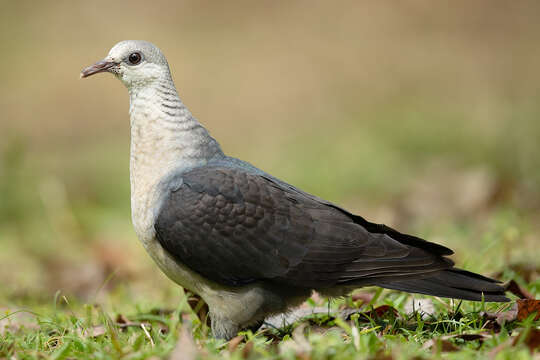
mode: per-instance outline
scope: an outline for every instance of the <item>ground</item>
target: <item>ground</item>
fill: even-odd
[[[7,310],[1,321],[0,356],[4,358],[97,359],[136,359],[169,357],[173,359],[260,359],[264,358],[303,359],[355,359],[362,358],[385,359],[429,359],[434,357],[468,359],[490,358],[505,359],[510,357],[520,359],[537,358],[540,341],[539,320],[534,321],[536,314],[527,312],[519,316],[512,310],[513,304],[500,305],[438,300],[424,300],[421,304],[411,305],[411,295],[382,291],[356,293],[351,297],[328,302],[317,297],[304,305],[301,318],[279,329],[268,326],[254,334],[250,331],[241,333],[229,342],[212,339],[207,326],[202,302],[197,298],[184,293],[179,298],[179,306],[172,309],[155,308],[150,304],[137,303],[119,294],[111,296],[110,301],[120,303],[128,309],[126,313],[96,304],[73,303],[66,297],[59,294],[50,306]],[[540,281],[530,287],[540,288]],[[540,308],[536,301],[536,311]]]

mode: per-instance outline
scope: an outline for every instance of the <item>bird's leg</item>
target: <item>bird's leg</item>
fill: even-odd
[[[211,327],[213,337],[220,339],[229,340],[236,336],[239,330],[240,330],[240,326],[236,323],[230,319],[217,315],[210,311]]]
[[[264,319],[257,322],[252,325],[245,328],[240,328],[240,326],[229,319],[221,317],[216,318],[210,315],[211,319],[211,326],[213,337],[222,339],[229,340],[236,336],[239,331],[244,330],[248,330],[255,334],[259,328],[263,325]]]

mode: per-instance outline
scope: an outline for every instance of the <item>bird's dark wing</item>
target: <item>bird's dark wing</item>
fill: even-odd
[[[182,173],[181,185],[169,192],[164,200],[155,224],[158,241],[175,258],[193,270],[214,281],[228,285],[240,285],[259,280],[269,280],[291,285],[315,288],[347,283],[373,284],[378,281],[426,274],[452,267],[453,263],[442,256],[452,254],[449,249],[396,231],[383,225],[373,224],[334,205],[300,191],[289,185],[270,177],[231,167],[215,166],[204,166]]]

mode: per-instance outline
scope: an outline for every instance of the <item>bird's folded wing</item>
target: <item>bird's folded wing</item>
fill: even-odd
[[[254,174],[242,169],[218,166],[204,166],[183,173],[181,185],[168,193],[159,212],[155,226],[158,240],[171,255],[191,269],[216,282],[228,285],[240,285],[259,280],[268,280],[297,286],[314,287],[330,287],[337,284],[358,282],[369,283],[371,279],[379,279],[414,276],[452,267],[452,262],[441,255],[448,255],[448,249],[395,231],[387,227],[370,223],[339,208],[300,191],[289,185],[260,174]]]

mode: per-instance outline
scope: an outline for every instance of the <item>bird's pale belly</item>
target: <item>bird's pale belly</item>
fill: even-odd
[[[208,303],[211,308],[228,314],[230,319],[239,324],[250,324],[250,319],[252,319],[266,301],[269,296],[262,290],[255,286],[245,286],[241,288],[232,288],[220,285],[203,278],[179,262],[174,260],[170,254],[165,250],[157,240],[143,242],[144,247],[163,272],[173,281],[183,287],[199,295]]]
[[[166,251],[156,239],[151,240],[153,241],[143,241],[143,246],[162,271],[173,281],[183,287],[195,293],[200,293],[202,289],[200,285],[202,280],[199,275],[188,268],[181,263],[174,260],[170,254]]]
[[[155,230],[153,226],[154,220],[153,212],[141,206],[141,201],[132,201],[132,219],[135,231],[139,239],[148,253],[161,270],[174,282],[191,291],[199,293],[201,287],[197,285],[200,281],[200,276],[192,271],[182,264],[174,260],[170,254],[166,252],[156,238]],[[144,196],[140,200],[147,200]],[[148,195],[152,194],[152,192],[145,194]]]

